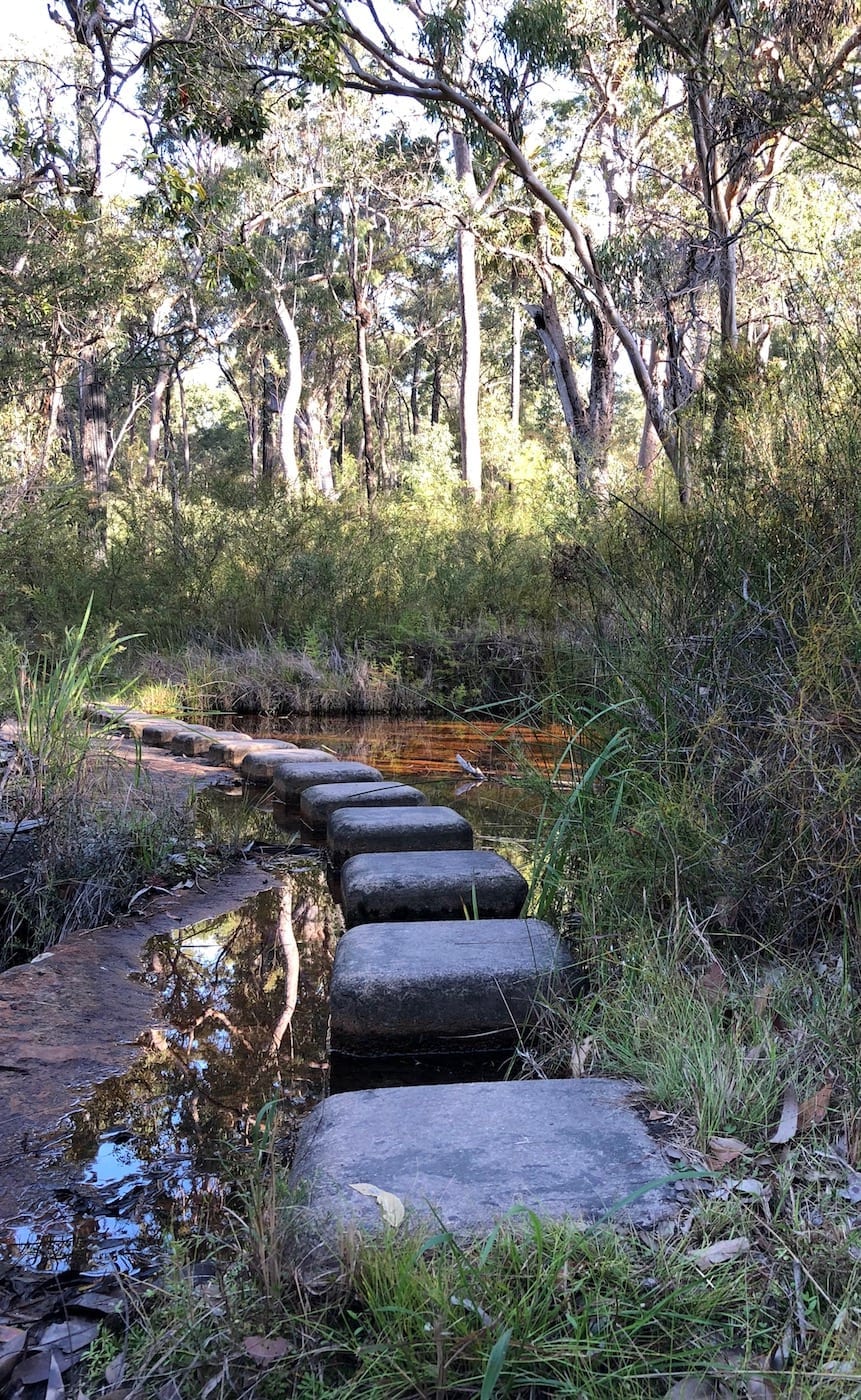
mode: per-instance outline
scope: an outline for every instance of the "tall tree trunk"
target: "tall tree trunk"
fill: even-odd
[[[642,478],[643,484],[647,491],[651,490],[654,483],[655,465],[661,454],[661,445],[648,412],[644,412],[644,417],[638,454],[637,469]],[[660,360],[660,347],[656,337],[650,341],[647,358],[650,374],[656,382]]]
[[[151,486],[156,483],[158,474],[157,467],[162,440],[164,408],[172,371],[172,364],[160,354],[160,360],[151,398],[148,443],[147,465],[144,479],[147,486]]]
[[[191,463],[189,429],[189,421],[183,375],[178,365],[176,371],[176,381],[180,404],[182,445],[183,484],[186,489],[189,485],[191,480]]]
[[[327,404],[319,389],[312,389],[306,396],[304,409],[298,420],[306,452],[309,474],[318,491],[326,497],[333,497],[335,493],[332,465],[331,420],[331,398]]]
[[[357,304],[355,321],[357,362],[359,377],[359,390],[362,424],[361,475],[368,502],[372,502],[377,488],[377,466],[374,443],[374,426],[367,344],[367,318],[369,314],[362,299]]]
[[[519,302],[515,298],[512,302],[511,317],[511,365],[510,388],[510,423],[515,429],[519,429],[521,412],[521,374],[522,352],[522,310]]]
[[[410,387],[410,423],[412,436],[416,436],[419,431],[420,422],[419,407],[419,385],[420,371],[424,356],[424,345],[420,339],[415,342]]]
[[[79,363],[79,402],[82,469],[85,488],[92,502],[99,506],[107,489],[108,464],[108,427],[106,386],[104,376],[96,360],[94,349],[88,348],[81,357]]]
[[[278,418],[278,396],[274,373],[268,357],[264,355],[263,362],[261,419],[261,444],[262,450],[261,477],[264,482],[271,484],[275,478],[276,465],[280,463],[280,436]]]
[[[442,399],[442,379],[441,356],[436,351],[433,362],[432,391],[430,420],[432,425],[436,425],[440,422]]]
[[[615,399],[615,333],[603,317],[595,312],[592,317],[592,348],[589,405],[588,410],[591,460],[590,487],[600,498],[606,495],[608,455],[614,415]]]
[[[295,320],[280,289],[275,289],[275,307],[278,320],[287,348],[287,381],[282,396],[279,447],[281,473],[284,481],[290,490],[297,490],[301,481],[295,446],[296,419],[301,398],[303,380],[300,344]]]
[[[459,411],[461,471],[464,482],[477,499],[482,491],[482,466],[479,425],[479,405],[481,362],[481,328],[478,297],[476,251],[476,239],[470,220],[477,198],[471,150],[466,137],[461,130],[453,130],[452,139],[456,175],[468,209],[457,233],[457,259],[461,338],[461,359],[459,389]]]

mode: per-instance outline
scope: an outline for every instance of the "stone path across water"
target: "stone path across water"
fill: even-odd
[[[386,782],[379,770],[317,751],[273,749],[273,741],[215,738],[205,729],[134,714],[126,723],[142,741],[202,753],[206,737],[212,759],[239,769],[246,780],[267,783],[315,829],[325,830],[332,867],[340,867],[340,897],[349,929],[337,948],[332,985],[332,1047],[336,1052],[385,1054],[517,1037],[528,1025],[537,999],[552,981],[572,995],[578,979],[571,953],[549,924],[521,917],[528,886],[518,871],[494,852],[472,850],[472,830],[455,812],[427,806],[421,790]],[[636,1086],[618,1080],[576,1079],[417,1085],[334,1094],[311,1111],[301,1131],[291,1178],[307,1195],[312,1247],[331,1255],[351,1228],[380,1229],[381,1215],[373,1199],[355,1189],[356,1182],[396,1194],[418,1220],[432,1220],[461,1233],[480,1234],[520,1205],[551,1219],[590,1220],[607,1215],[640,1226],[651,1226],[673,1214],[678,1202],[671,1169],[635,1104]],[[106,717],[120,723],[115,707]]]

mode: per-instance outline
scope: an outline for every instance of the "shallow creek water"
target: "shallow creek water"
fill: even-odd
[[[0,1228],[0,1263],[36,1270],[94,1274],[145,1270],[166,1234],[203,1230],[214,1221],[231,1189],[223,1145],[251,1147],[263,1107],[277,1101],[285,1151],[302,1115],[326,1093],[386,1082],[385,1073],[352,1063],[331,1065],[327,1053],[328,979],[342,920],[328,888],[320,844],[291,815],[252,793],[233,796],[212,791],[200,803],[202,829],[234,829],[271,863],[276,884],[224,917],[149,941],[141,974],[158,999],[158,1014],[142,1039],[143,1050],[129,1071],[94,1087],[83,1105],[70,1114],[54,1141],[53,1180],[38,1211]],[[433,802],[456,807],[474,824],[477,845],[498,849],[527,873],[537,817],[537,801],[524,787],[511,784],[516,758],[526,753],[539,769],[550,770],[566,742],[561,731],[500,733],[493,728],[420,721],[333,721],[286,727],[256,726],[258,733],[283,734],[373,763],[388,775],[420,784]],[[463,1061],[448,1064],[402,1061],[386,1068],[391,1080],[499,1077],[500,1059]],[[483,772],[510,780],[472,783],[456,762],[458,752]]]

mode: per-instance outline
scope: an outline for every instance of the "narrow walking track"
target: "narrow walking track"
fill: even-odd
[[[234,767],[246,783],[271,786],[278,801],[326,838],[332,885],[348,927],[336,951],[331,993],[332,1053],[352,1056],[421,1055],[512,1045],[528,1030],[540,998],[553,990],[575,996],[579,977],[569,950],[549,924],[522,916],[528,886],[514,866],[493,852],[475,850],[470,824],[449,808],[431,806],[420,789],[388,779],[378,769],[324,752],[126,713],[121,721],[133,738]],[[309,1254],[337,1255],[341,1238],[357,1227],[378,1230],[383,1220],[371,1188],[396,1195],[411,1215],[442,1221],[453,1230],[481,1233],[507,1212],[525,1206],[548,1218],[592,1219],[620,1214],[631,1224],[650,1227],[679,1207],[671,1169],[634,1104],[636,1085],[610,1079],[415,1084],[332,1095],[310,1112],[301,1132],[291,1178],[307,1197]],[[100,715],[116,723],[116,711]]]

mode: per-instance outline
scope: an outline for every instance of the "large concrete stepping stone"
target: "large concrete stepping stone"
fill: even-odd
[[[301,752],[276,766],[272,781],[276,796],[287,805],[298,805],[302,792],[315,785],[327,783],[380,782],[383,776],[380,770],[359,762],[338,760],[328,755],[325,761],[312,761]],[[303,751],[306,756],[313,751]]]
[[[429,800],[421,790],[394,780],[387,780],[382,782],[325,783],[305,789],[300,797],[300,810],[304,821],[315,831],[325,831],[332,816],[342,808],[357,807],[366,808],[380,806],[389,809],[425,807]]]
[[[424,851],[407,853],[359,854],[346,861],[341,870],[342,904],[347,928],[361,923],[480,918],[503,919],[519,917],[528,892],[527,881],[507,860],[490,851]]]
[[[302,750],[295,746],[278,745],[266,746],[258,745],[255,749],[247,752],[241,759],[238,765],[241,777],[250,784],[271,785],[275,768],[289,758],[307,762],[325,762],[332,761],[332,756],[322,749],[312,749]]]
[[[346,859],[357,854],[403,851],[472,849],[473,844],[473,829],[468,821],[448,807],[423,805],[399,807],[388,804],[379,807],[360,805],[350,802],[331,810],[327,828],[327,851],[330,863],[338,869]],[[316,790],[310,789],[302,796],[302,814],[307,820],[305,804]],[[409,787],[407,792],[418,792]]]
[[[232,767],[238,767],[245,755],[252,752],[277,748],[282,755],[295,750],[295,745],[287,741],[261,740],[238,731],[221,731],[211,739],[209,755],[213,761]]]
[[[214,738],[219,733],[215,729],[205,726],[188,726],[174,736],[170,744],[171,752],[178,756],[193,757],[208,755]]]
[[[354,1054],[373,1054],[452,1049],[458,1039],[470,1038],[469,1049],[513,1043],[535,1020],[541,995],[574,981],[575,966],[570,953],[549,924],[535,919],[483,919],[360,925],[347,932],[337,944],[331,983],[331,1043],[333,1051]]]
[[[189,732],[189,726],[182,721],[167,719],[150,718],[142,727],[140,734],[140,741],[147,746],[170,747],[173,740],[177,735]]]
[[[355,1183],[369,1184],[394,1194],[404,1203],[410,1216],[435,1231],[440,1223],[462,1237],[484,1235],[496,1221],[517,1206],[526,1206],[548,1220],[593,1221],[603,1216],[639,1227],[650,1227],[675,1214],[680,1194],[666,1181],[672,1170],[632,1102],[638,1086],[618,1080],[570,1079],[436,1085],[360,1091],[329,1097],[308,1114],[300,1133],[290,1182],[307,1193],[308,1241],[317,1240],[322,1257],[336,1255],[341,1241],[356,1227],[372,1232],[381,1229],[381,1214],[375,1200],[353,1189]]]

